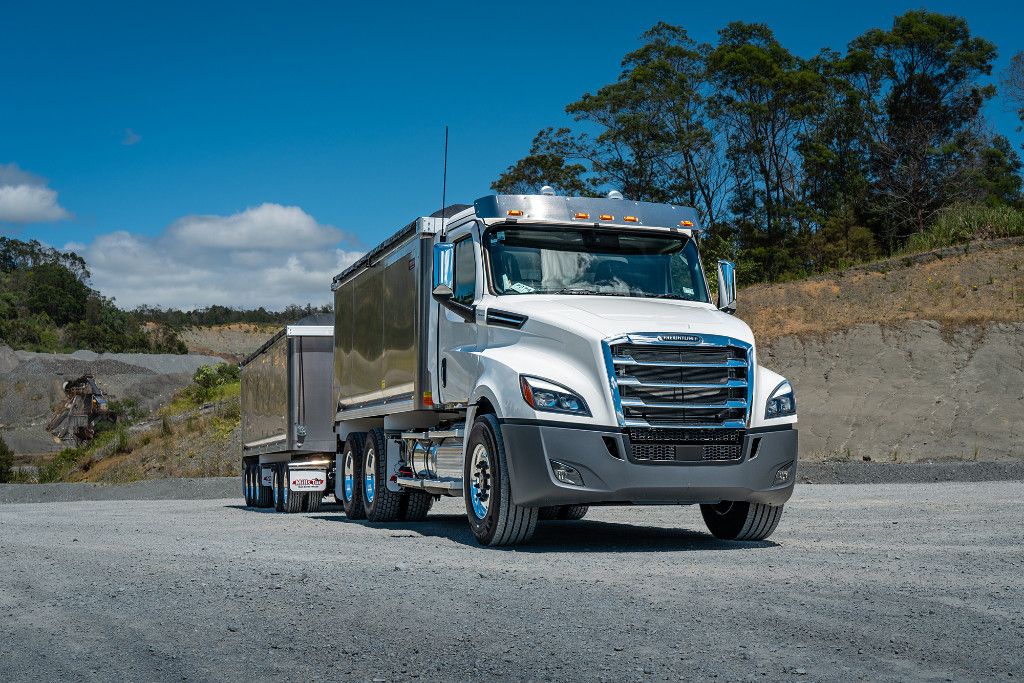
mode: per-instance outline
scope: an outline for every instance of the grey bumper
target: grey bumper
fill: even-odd
[[[661,504],[713,503],[723,500],[744,501],[781,505],[792,496],[797,462],[797,429],[745,433],[741,460],[731,462],[639,463],[630,460],[628,437],[621,432],[534,424],[516,424],[504,422],[502,431],[509,469],[513,501],[517,504],[527,506],[610,503]],[[553,459],[574,467],[583,477],[583,488],[556,481],[550,464]],[[786,470],[785,483],[776,484],[779,470]]]

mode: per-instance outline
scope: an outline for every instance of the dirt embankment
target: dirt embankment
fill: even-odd
[[[951,459],[997,461],[1024,458],[1024,331],[1024,247],[1019,240],[1004,240],[889,260],[807,280],[746,288],[740,294],[740,316],[752,326],[759,342],[759,362],[790,378],[796,387],[803,458],[902,462]]]
[[[202,327],[188,328],[178,334],[188,347],[190,353],[217,356],[230,362],[239,362],[252,353],[279,330],[281,326],[241,323]]]

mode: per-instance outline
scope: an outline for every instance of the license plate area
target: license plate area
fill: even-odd
[[[639,428],[628,430],[629,443],[627,450],[631,461],[640,464],[672,464],[719,463],[740,462],[743,457],[743,430],[726,430],[708,429],[704,430],[664,429],[651,429]]]

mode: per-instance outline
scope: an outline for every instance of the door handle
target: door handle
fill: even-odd
[[[442,357],[441,366],[441,386],[446,388],[447,376],[447,359]]]

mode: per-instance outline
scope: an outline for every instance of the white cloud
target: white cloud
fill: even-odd
[[[127,146],[132,146],[138,143],[142,140],[142,137],[131,128],[126,128],[124,131],[124,135],[122,139],[122,145]]]
[[[59,205],[57,192],[47,186],[46,179],[22,170],[16,163],[0,164],[0,222],[17,223],[21,224],[58,221],[70,218],[71,214]]]
[[[332,277],[362,254],[342,248],[346,235],[335,227],[321,224],[300,208],[267,203],[232,215],[194,215],[181,218],[153,238],[120,231],[97,236],[90,244],[66,244],[86,258],[92,272],[92,285],[105,295],[114,297],[122,308],[132,308],[144,304],[189,309],[217,304],[244,308],[265,307],[276,310],[293,303],[330,303]]]

